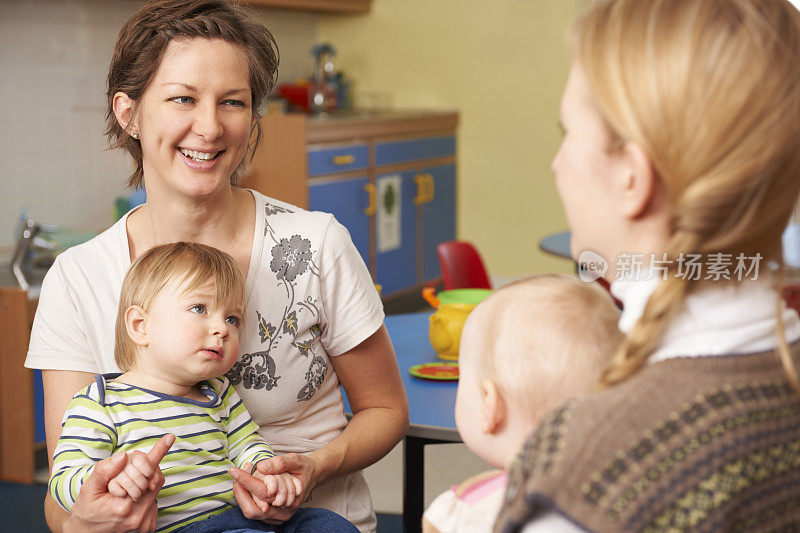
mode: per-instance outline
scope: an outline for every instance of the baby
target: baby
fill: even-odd
[[[472,311],[463,328],[459,356],[460,375],[455,411],[457,427],[464,442],[471,451],[499,470],[479,474],[437,497],[423,515],[423,532],[486,532],[491,530],[500,508],[507,481],[507,471],[527,436],[536,428],[545,413],[572,397],[590,390],[612,358],[615,346],[623,339],[617,327],[619,312],[608,293],[596,284],[586,284],[568,275],[539,275],[506,286],[492,294]]]
[[[224,531],[228,530],[283,531],[315,530],[319,524],[336,531],[357,531],[354,526],[333,512],[320,509],[300,509],[280,527],[245,518],[235,503],[230,467],[246,469],[265,483],[270,501],[254,498],[264,512],[268,506],[290,506],[304,491],[300,480],[289,474],[263,475],[253,465],[275,455],[263,439],[235,390],[223,376],[238,359],[239,331],[244,314],[245,280],[235,261],[222,251],[201,244],[181,242],[154,247],[135,261],[123,281],[116,325],[115,359],[123,374],[96,375],[95,382],[75,394],[65,414],[62,433],[55,450],[49,493],[68,512],[95,463],[121,451],[127,455],[125,469],[109,483],[108,490],[114,497],[138,499],[155,485],[154,477],[159,463],[166,481],[158,495],[157,531]]]

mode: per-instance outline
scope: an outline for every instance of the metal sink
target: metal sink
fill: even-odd
[[[33,298],[38,296],[42,281],[48,269],[45,267],[33,267],[25,269],[26,278],[30,284],[28,291],[29,297]],[[19,287],[19,284],[11,269],[11,266],[7,264],[0,267],[0,286],[15,287]]]

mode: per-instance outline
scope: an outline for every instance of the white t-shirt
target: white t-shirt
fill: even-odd
[[[329,360],[359,345],[382,325],[384,316],[382,304],[370,276],[346,229],[328,213],[310,212],[251,191],[255,199],[256,217],[252,252],[247,277],[246,312],[244,327],[240,334],[240,358],[228,375],[264,437],[278,453],[314,451],[338,436],[346,424],[339,382]],[[32,331],[26,367],[33,368],[105,373],[119,372],[113,356],[115,323],[122,280],[131,263],[126,226],[127,215],[102,234],[59,255],[44,279]],[[374,531],[374,517],[368,490],[361,474],[336,478],[313,490],[308,504],[328,508],[353,521],[363,531]]]

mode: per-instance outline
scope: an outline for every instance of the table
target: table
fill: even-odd
[[[570,250],[570,245],[571,235],[570,231],[557,233],[548,235],[542,238],[539,242],[539,246],[541,250],[552,255],[564,258],[571,259]]]
[[[455,425],[454,409],[458,381],[441,382],[414,378],[408,372],[409,367],[421,363],[441,361],[429,343],[428,330],[430,312],[387,315],[385,323],[394,347],[400,371],[408,398],[410,426],[404,441],[403,520],[406,533],[421,531],[421,519],[423,511],[424,471],[424,445],[462,442]],[[351,413],[349,405],[345,399],[345,410]]]

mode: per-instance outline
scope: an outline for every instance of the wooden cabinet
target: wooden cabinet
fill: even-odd
[[[350,115],[321,119],[295,115],[269,115],[262,118],[263,141],[253,161],[252,172],[242,180],[242,185],[305,208],[333,213],[349,231],[355,245],[371,272],[376,283],[382,285],[384,298],[415,290],[440,278],[440,272],[435,250],[437,243],[456,238],[456,165],[455,161],[457,113],[400,113],[368,116]]]
[[[247,4],[254,6],[310,11],[325,13],[356,14],[369,12],[372,0],[239,0]]]
[[[0,345],[0,480],[30,483],[34,481],[35,458],[35,440],[43,440],[43,415],[41,408],[41,390],[34,392],[36,384],[41,385],[41,377],[34,381],[34,372],[23,366],[27,353],[30,329],[38,300],[29,300],[26,291],[19,288],[2,286],[0,290],[0,331],[3,341]]]

